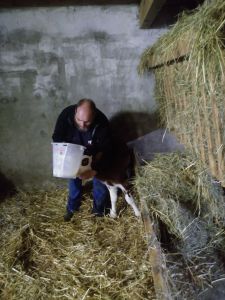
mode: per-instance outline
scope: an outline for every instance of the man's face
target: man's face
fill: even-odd
[[[75,113],[74,122],[75,120],[76,126],[77,126],[79,130],[83,131],[87,131],[91,125],[93,121],[94,117],[93,113],[89,106],[85,104],[81,105],[83,106],[78,107]]]

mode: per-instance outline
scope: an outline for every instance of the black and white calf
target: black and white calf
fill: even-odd
[[[110,163],[107,163],[107,167],[97,173],[95,177],[103,182],[107,187],[109,191],[111,202],[110,216],[113,218],[117,217],[116,204],[118,196],[118,189],[120,189],[123,193],[126,201],[132,208],[134,212],[135,216],[139,217],[141,214],[138,208],[135,203],[134,199],[131,194],[131,185],[130,180],[134,174],[135,156],[134,158],[133,150],[128,148],[126,145],[118,146],[114,149],[112,157],[110,157]],[[86,165],[86,171],[90,167],[92,159],[91,157],[86,157],[90,159],[87,167]]]

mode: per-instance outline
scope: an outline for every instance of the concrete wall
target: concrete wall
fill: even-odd
[[[152,113],[155,109],[155,102],[153,98],[154,81],[152,75],[145,77],[139,78],[136,70],[140,56],[144,49],[155,41],[167,29],[140,30],[138,22],[138,6],[132,6],[80,7],[46,8],[37,8],[6,10],[0,10],[0,43],[1,47],[0,60],[0,172],[19,186],[30,185],[47,185],[55,181],[52,177],[51,152],[51,136],[57,116],[64,107],[73,103],[84,97],[89,97],[96,101],[97,105],[110,118],[122,112],[143,114]]]

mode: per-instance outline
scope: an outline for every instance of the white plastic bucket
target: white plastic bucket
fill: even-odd
[[[80,145],[68,143],[52,143],[53,155],[53,175],[54,177],[67,178],[75,178],[80,167],[85,147]]]

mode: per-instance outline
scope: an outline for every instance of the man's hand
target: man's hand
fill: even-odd
[[[78,176],[80,179],[85,180],[93,178],[97,173],[95,170],[88,170],[86,171],[82,172],[84,173],[79,174],[79,176]]]

